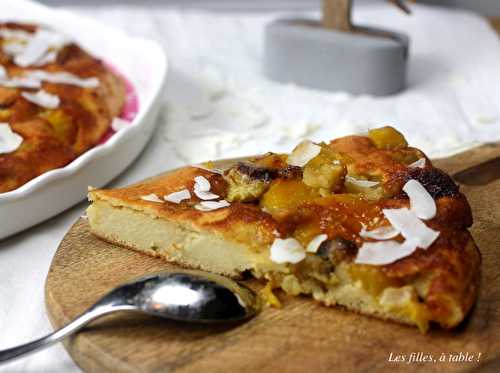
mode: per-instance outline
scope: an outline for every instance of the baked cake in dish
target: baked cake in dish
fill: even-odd
[[[47,171],[64,166],[92,147],[98,144],[109,129],[114,118],[120,114],[125,101],[126,86],[122,78],[109,69],[102,61],[92,56],[63,35],[54,31],[33,25],[10,23],[0,23],[0,193],[11,191]]]
[[[268,283],[261,292],[269,303],[280,304],[271,289],[278,288],[291,295],[307,294],[327,306],[339,305],[353,311],[418,327],[425,332],[432,322],[446,329],[456,327],[471,309],[477,296],[480,276],[480,253],[467,229],[472,223],[471,209],[466,199],[450,176],[433,166],[431,161],[419,150],[408,146],[404,137],[391,126],[371,130],[365,135],[348,136],[325,143],[302,142],[289,154],[268,154],[239,162],[220,170],[215,163],[185,167],[129,187],[118,189],[96,189],[89,192],[90,206],[87,211],[91,231],[104,240],[185,266],[236,277],[246,271]]]

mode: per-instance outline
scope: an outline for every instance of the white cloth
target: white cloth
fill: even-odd
[[[467,12],[416,6],[413,17],[406,17],[393,8],[383,5],[358,7],[355,18],[358,23],[382,25],[407,32],[412,39],[408,90],[398,95],[382,98],[363,96],[353,97],[344,93],[321,93],[266,81],[260,74],[263,26],[277,14],[241,13],[214,13],[142,7],[79,7],[74,10],[126,29],[131,33],[153,38],[161,42],[166,49],[172,64],[163,112],[155,135],[140,158],[112,185],[124,185],[182,164],[206,159],[254,154],[271,149],[277,151],[290,150],[302,137],[323,140],[386,123],[397,125],[407,136],[411,143],[436,156],[453,153],[478,141],[500,140],[500,46],[496,35],[482,18]],[[84,203],[50,220],[0,243],[0,350],[43,335],[51,330],[44,308],[44,282],[54,253],[65,232],[83,211]],[[0,368],[0,371],[47,372],[79,371],[60,344],[35,355]]]

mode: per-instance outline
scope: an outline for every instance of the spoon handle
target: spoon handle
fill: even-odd
[[[0,351],[0,364],[5,363],[50,346],[58,342],[79,330],[93,320],[102,316],[116,311],[129,309],[131,306],[122,306],[110,304],[97,304],[68,324],[52,333],[43,337],[21,345]]]

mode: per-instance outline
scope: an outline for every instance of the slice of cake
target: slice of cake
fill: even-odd
[[[326,305],[341,305],[354,311],[417,326],[424,332],[432,321],[445,328],[452,328],[463,320],[476,299],[480,274],[480,253],[467,229],[473,223],[470,207],[458,187],[448,175],[434,167],[422,152],[408,146],[403,136],[390,126],[369,131],[366,136],[350,136],[319,144],[304,141],[290,154],[270,154],[234,164],[222,171],[208,164],[203,167],[186,167],[126,188],[91,190],[88,197],[92,203],[87,212],[92,232],[107,241],[182,265],[236,277],[246,270],[268,282],[265,291],[269,302],[276,301],[271,289],[280,288],[290,295],[307,294]]]

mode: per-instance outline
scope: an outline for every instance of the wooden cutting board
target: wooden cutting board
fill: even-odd
[[[96,322],[92,326],[66,342],[65,346],[77,364],[88,372],[152,372],[169,371],[192,372],[282,372],[383,371],[389,368],[401,371],[415,371],[423,368],[427,371],[461,371],[480,368],[484,371],[499,371],[500,362],[500,179],[481,186],[462,186],[472,206],[475,220],[472,232],[482,252],[482,286],[477,304],[472,314],[458,329],[451,331],[432,330],[425,336],[416,329],[351,313],[338,308],[327,308],[305,297],[294,298],[279,294],[285,306],[281,309],[267,309],[247,323],[236,326],[190,325],[142,316],[126,314],[113,315]],[[159,259],[153,258],[103,242],[90,234],[86,220],[80,219],[65,236],[53,260],[46,282],[46,304],[49,317],[55,329],[71,320],[91,305],[102,295],[118,284],[146,273],[175,268]],[[436,161],[437,165],[452,173],[500,155],[500,146],[484,146],[450,158]],[[436,362],[407,363],[391,361],[402,355],[408,359],[413,351],[420,360],[425,355],[432,355]],[[449,361],[462,357],[472,359],[466,362]],[[261,286],[254,281],[248,282],[255,290]]]

